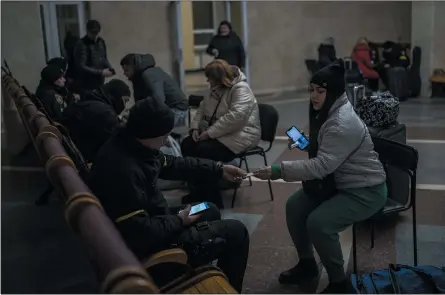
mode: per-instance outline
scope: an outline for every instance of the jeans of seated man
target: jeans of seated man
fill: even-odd
[[[184,230],[179,236],[178,241],[178,245],[182,245],[189,257],[189,263],[194,267],[209,264],[214,260],[218,260],[217,265],[223,272],[227,276],[230,284],[241,294],[244,275],[247,264],[250,240],[248,231],[244,224],[240,221],[228,219],[224,220],[220,220],[220,214],[215,205],[211,204],[211,207],[203,213],[199,221],[194,225]],[[211,252],[216,251],[205,256],[209,261],[197,260],[196,254],[201,249],[200,245],[206,245],[204,248]],[[209,240],[216,241],[216,243],[212,243],[205,244]]]
[[[225,163],[229,162],[237,156],[232,151],[216,139],[211,139],[195,142],[191,136],[187,136],[181,143],[181,149],[184,157],[194,157],[208,159]],[[219,185],[219,180],[215,179],[215,181],[203,183],[199,181],[195,183],[189,183],[189,187],[192,193],[188,197],[183,200],[183,203],[202,201],[210,201],[215,203],[219,208],[223,208],[222,198]]]

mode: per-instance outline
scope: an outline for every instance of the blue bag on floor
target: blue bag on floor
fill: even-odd
[[[379,270],[366,274],[359,275],[355,274],[351,274],[351,282],[356,293],[359,294],[439,294],[445,294],[445,267],[440,268],[432,266],[412,266],[397,264],[390,264],[388,269]]]

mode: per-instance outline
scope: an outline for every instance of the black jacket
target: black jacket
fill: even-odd
[[[320,44],[320,45],[318,49],[318,58],[321,69],[322,68],[330,64],[336,60],[336,51],[334,45],[328,44]]]
[[[150,97],[160,102],[165,103],[168,107],[181,110],[187,110],[188,104],[186,97],[176,82],[172,78],[172,77],[159,67],[155,66],[155,62],[154,57],[150,54],[140,55],[142,54],[135,54],[135,68],[136,72],[134,77],[132,79],[134,94],[134,98],[136,101],[148,98]]]
[[[158,178],[172,180],[199,180],[203,182],[221,177],[222,173],[220,166],[213,161],[193,158],[179,158],[164,154],[157,150],[151,150],[141,145],[137,140],[126,133],[125,129],[122,129],[108,141],[102,147],[96,157],[91,170],[89,184],[93,192],[100,200],[107,214],[116,225],[126,243],[140,259],[150,254],[166,248],[175,243],[178,236],[184,228],[181,219],[175,214],[170,214],[167,203],[161,191],[157,185]]]
[[[75,79],[86,89],[95,89],[102,85],[105,79],[102,74],[102,71],[107,68],[112,69],[112,67],[108,60],[105,42],[100,36],[95,42],[86,36],[78,41],[74,49]]]
[[[125,106],[121,98],[112,96],[104,92],[102,88],[85,93],[80,101],[67,107],[63,112],[62,124],[67,128],[73,141],[84,157],[88,162],[92,162],[100,148],[111,136],[120,123],[118,116],[123,110]]]
[[[36,95],[42,103],[47,113],[51,118],[53,120],[57,122],[61,122],[63,110],[70,104],[73,102],[73,98],[72,94],[68,91],[66,87],[58,87],[54,85],[41,80],[36,90]]]
[[[225,36],[219,35],[215,35],[211,40],[207,48],[206,52],[211,55],[213,55],[212,50],[217,49],[219,54],[216,58],[225,60],[231,65],[241,68],[245,68],[245,51],[242,42],[237,34],[232,31],[229,35]]]

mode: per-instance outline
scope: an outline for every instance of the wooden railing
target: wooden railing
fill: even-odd
[[[57,127],[51,124],[44,114],[40,112],[15,79],[9,75],[2,75],[2,90],[12,97],[37,151],[44,164],[48,178],[56,189],[65,204],[65,219],[72,229],[83,241],[104,293],[160,293],[151,278],[134,255],[127,247],[113,224],[104,211],[100,203],[80,177],[74,163],[61,144],[62,136]]]

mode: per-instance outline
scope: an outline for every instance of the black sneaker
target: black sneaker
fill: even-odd
[[[285,285],[291,285],[295,284],[297,285],[308,281],[317,278],[319,274],[318,266],[315,259],[304,259],[300,260],[296,266],[289,270],[282,272],[279,277],[279,283]]]
[[[347,280],[343,280],[345,281],[337,282],[332,282],[319,294],[353,294],[352,290],[352,286],[351,286],[349,281]]]

